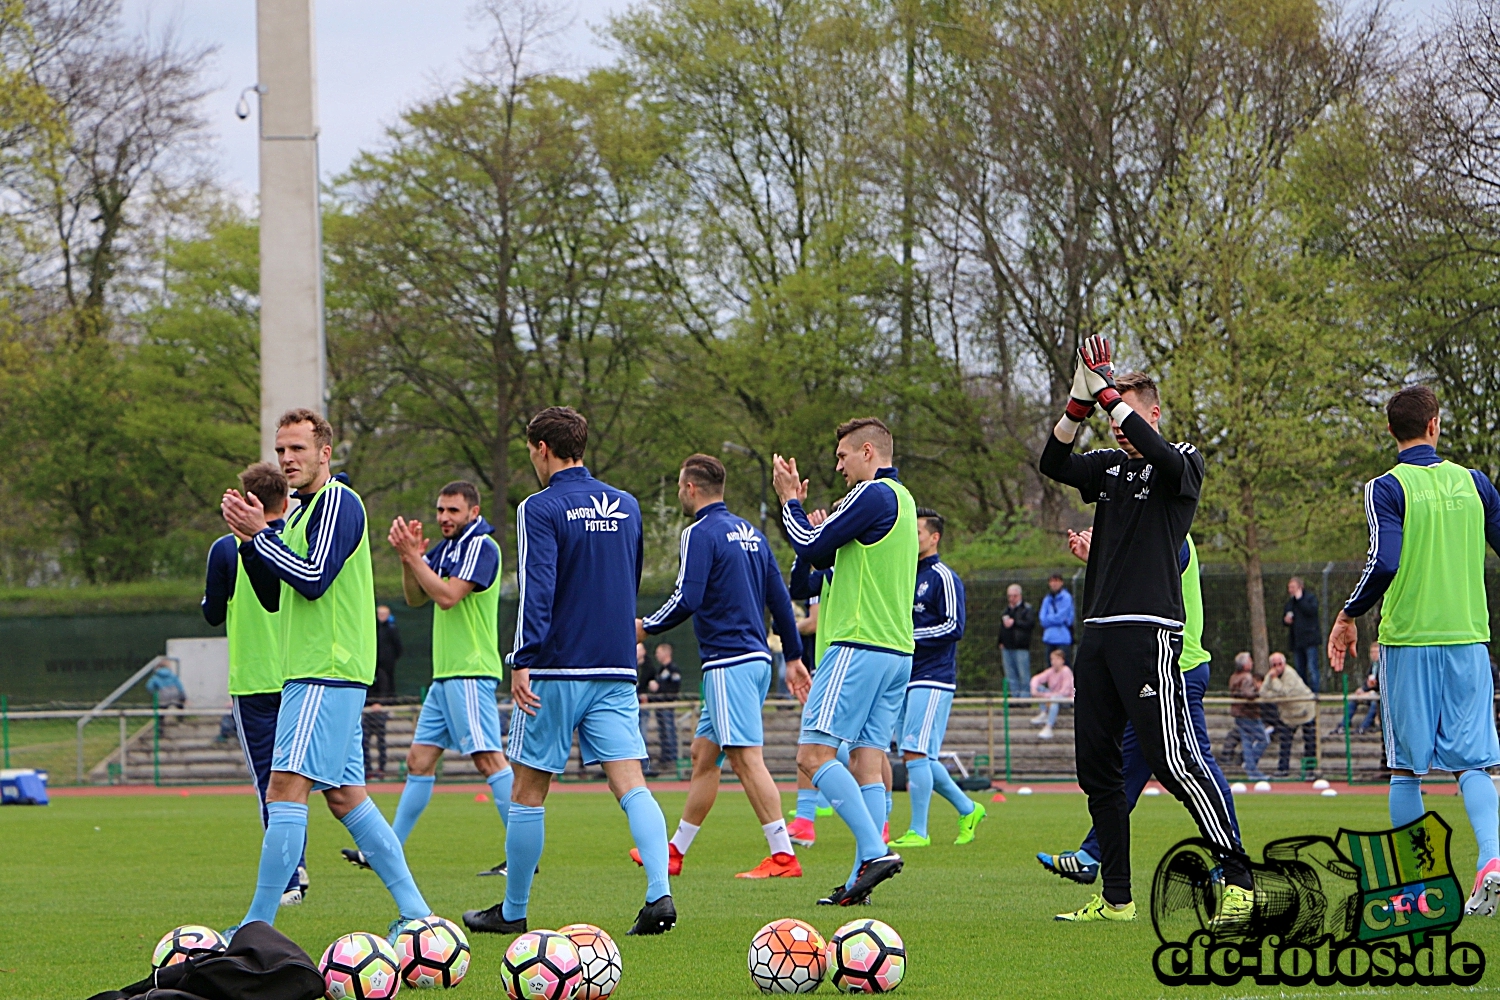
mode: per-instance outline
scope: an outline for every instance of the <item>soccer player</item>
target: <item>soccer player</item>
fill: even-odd
[[[755,869],[737,874],[739,878],[800,877],[802,872],[781,814],[780,794],[763,758],[762,708],[771,680],[771,657],[766,637],[765,614],[768,609],[788,660],[788,681],[800,681],[793,693],[806,697],[801,645],[787,589],[766,538],[749,522],[729,512],[724,502],[725,468],[718,458],[698,453],[687,458],[680,469],[678,496],[684,513],[694,521],[681,533],[679,573],[674,591],[660,609],[637,623],[639,637],[665,632],[692,616],[702,662],[703,705],[691,752],[693,772],[683,816],[670,843],[669,872],[678,875],[689,847],[716,800],[723,758],[727,757],[761,823],[770,854]],[[631,855],[639,863],[639,850]]]
[[[641,763],[648,755],[640,732],[636,692],[636,600],[643,560],[641,514],[636,498],[595,479],[582,462],[588,438],[587,420],[571,407],[549,407],[536,414],[526,428],[528,453],[542,489],[521,502],[516,512],[519,604],[511,667],[514,704],[508,748],[515,775],[506,841],[508,862],[514,862],[503,901],[481,911],[467,911],[462,918],[471,931],[524,933],[532,883],[544,844],[546,799],[553,776],[565,772],[576,728],[584,766],[600,764],[624,813],[647,874],[646,902],[628,934],[659,934],[671,930],[677,920],[668,878],[668,844],[664,815],[645,784]]]
[[[332,429],[320,413],[296,408],[281,416],[274,446],[282,469],[300,504],[279,536],[267,523],[265,508],[255,493],[226,492],[221,506],[226,520],[241,542],[240,553],[247,575],[263,608],[280,612],[282,654],[286,677],[278,716],[267,805],[268,818],[254,898],[242,924],[259,919],[273,924],[277,905],[306,837],[309,793],[321,790],[332,814],[342,822],[394,898],[399,912],[390,929],[392,936],[402,922],[432,915],[409,871],[399,839],[366,793],[360,719],[376,660],[374,585],[364,507],[357,493],[330,472]]]
[[[283,674],[279,617],[262,607],[240,561],[238,540],[231,532],[218,539],[210,548],[202,610],[208,625],[226,625],[229,650],[229,691],[232,701],[232,716],[245,759],[260,799],[263,830],[268,824],[266,796],[270,780],[276,722],[282,698]],[[288,495],[287,477],[271,463],[255,463],[239,475],[242,490],[259,498],[271,530],[281,532]],[[280,905],[300,905],[309,888],[304,848],[301,857],[281,896]]]
[[[1044,475],[1078,489],[1084,502],[1097,505],[1084,592],[1084,626],[1075,659],[1076,766],[1100,842],[1103,890],[1079,910],[1057,916],[1068,921],[1134,920],[1136,912],[1130,886],[1130,812],[1122,770],[1122,739],[1127,722],[1133,726],[1142,755],[1166,788],[1184,804],[1214,848],[1224,876],[1211,926],[1220,931],[1241,928],[1253,912],[1254,892],[1248,865],[1225,798],[1202,759],[1180,670],[1185,615],[1179,555],[1196,511],[1204,467],[1202,456],[1188,443],[1168,444],[1157,431],[1160,410],[1156,386],[1148,376],[1134,372],[1115,380],[1108,340],[1095,335],[1080,350],[1069,404],[1044,447],[1039,466]],[[1119,448],[1072,455],[1073,440],[1097,403],[1108,414]]]
[[[808,615],[797,624],[804,651],[804,665],[812,675],[816,668],[818,643],[816,634],[818,607],[823,584],[833,575],[831,569],[812,571],[806,560],[799,556],[794,559],[789,575],[789,593],[793,599],[807,601]],[[813,785],[810,778],[799,770],[797,780],[797,805],[793,820],[788,826],[789,837],[797,847],[813,847],[816,842],[816,818],[833,814],[833,809]],[[848,766],[848,752],[846,747],[840,749],[840,760]],[[826,512],[816,511],[809,514],[821,518]]]
[[[1184,609],[1183,645],[1179,660],[1185,694],[1192,719],[1194,734],[1202,760],[1226,801],[1236,833],[1238,828],[1231,789],[1212,753],[1203,702],[1210,678],[1210,655],[1202,645],[1203,613],[1201,575],[1195,546],[1190,535],[1184,542],[1179,555]],[[1101,853],[1096,829],[1091,828],[1078,850],[1053,855],[1039,852],[1037,858],[1044,868],[1064,878],[1083,884],[1092,884],[1097,878]],[[1128,724],[1121,740],[1126,802],[1132,811],[1152,773],[1136,738],[1133,726]],[[1078,558],[1087,561],[1092,535],[1092,529],[1080,533],[1069,531],[1069,548]]]
[[[966,619],[964,582],[940,559],[939,548],[945,521],[934,509],[917,508],[918,563],[913,611],[915,650],[901,718],[899,747],[906,762],[911,815],[908,832],[890,843],[896,849],[929,847],[928,822],[931,799],[934,789],[958,810],[958,834],[955,844],[970,844],[986,814],[985,807],[969,798],[954,783],[939,758],[956,687],[956,647],[964,632]]]
[[[508,815],[513,772],[503,753],[496,689],[502,675],[498,635],[500,548],[493,536],[494,528],[481,514],[478,488],[465,480],[443,486],[436,501],[436,519],[443,539],[427,551],[422,522],[395,517],[387,538],[401,559],[403,591],[408,606],[417,607],[434,602],[432,634],[432,677],[407,756],[407,777],[392,826],[403,845],[433,795],[437,765],[445,750],[468,754],[491,788],[503,824]],[[346,859],[361,867],[369,866],[358,850],[344,849]],[[503,862],[483,874],[505,874]]]
[[[1379,629],[1378,683],[1387,766],[1392,772],[1388,802],[1392,827],[1403,827],[1423,816],[1422,777],[1433,769],[1455,773],[1478,845],[1478,872],[1464,913],[1493,916],[1500,901],[1500,802],[1487,768],[1500,764],[1488,650],[1490,632],[1484,566],[1486,544],[1500,553],[1500,494],[1485,474],[1440,459],[1435,447],[1442,429],[1437,398],[1430,388],[1415,385],[1397,392],[1387,404],[1388,429],[1398,443],[1398,465],[1366,484],[1365,503],[1370,535],[1368,563],[1351,597],[1337,615],[1327,646],[1333,669],[1340,672],[1358,642],[1356,620],[1384,596]]]
[[[882,766],[910,676],[914,644],[911,605],[916,575],[917,541],[915,504],[893,468],[893,439],[886,425],[875,417],[848,421],[837,429],[837,467],[851,489],[835,513],[814,523],[802,508],[808,484],[799,478],[795,461],[773,455],[773,483],[782,505],[782,519],[793,549],[816,569],[832,566],[835,572],[820,603],[819,640],[826,648],[804,709],[797,757],[799,771],[811,779],[856,836],[856,857],[849,879],[818,902],[823,905],[854,905],[864,902],[877,885],[899,873],[904,863],[898,853],[888,851],[880,833],[886,818],[887,789],[882,779]],[[851,744],[851,767],[836,760],[838,748],[845,740]]]

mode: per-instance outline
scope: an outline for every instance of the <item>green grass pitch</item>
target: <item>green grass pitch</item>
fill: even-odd
[[[953,810],[935,798],[932,812],[936,846],[908,852],[906,871],[878,891],[872,908],[830,910],[814,906],[815,898],[843,879],[851,859],[852,841],[837,817],[820,820],[818,846],[801,852],[805,878],[752,883],[731,878],[763,857],[765,842],[742,794],[728,785],[673,886],[680,917],[677,930],[661,938],[625,938],[639,904],[645,878],[626,856],[631,844],[624,816],[607,793],[557,793],[548,803],[547,845],[532,899],[531,925],[541,929],[580,920],[597,923],[617,938],[625,964],[620,999],[757,996],[746,972],[746,948],[755,929],[775,917],[801,916],[828,935],[844,920],[867,915],[887,921],[905,937],[911,964],[900,994],[916,997],[1281,997],[1289,993],[1246,979],[1233,989],[1161,987],[1149,971],[1155,937],[1146,914],[1133,925],[1067,925],[1053,922],[1052,913],[1082,905],[1090,891],[1043,873],[1032,854],[1075,847],[1089,820],[1080,794],[1039,794],[994,804],[975,845],[952,846]],[[252,798],[194,793],[188,797],[59,798],[50,807],[0,809],[8,917],[0,941],[0,997],[77,999],[139,979],[148,972],[150,950],[161,933],[182,922],[226,927],[241,918],[254,884],[261,835]],[[436,912],[451,918],[500,899],[504,880],[473,876],[502,858],[503,844],[493,805],[464,794],[437,794],[406,848],[419,884]],[[282,910],[277,925],[316,958],[335,936],[355,929],[384,932],[393,908],[378,879],[339,860],[348,835],[315,800],[308,848],[313,888],[305,906]],[[1239,813],[1252,854],[1276,837],[1387,827],[1384,795],[1344,795],[1337,798],[1240,795]],[[1194,832],[1182,808],[1168,796],[1143,799],[1135,815],[1134,863],[1138,897],[1144,902],[1151,871],[1166,848]],[[503,998],[498,972],[506,939],[475,934],[473,968],[456,996]],[[1426,797],[1454,828],[1453,865],[1467,888],[1476,854],[1461,802],[1442,784]],[[1466,920],[1457,935],[1500,957],[1500,920]],[[671,829],[679,816],[683,794],[658,794]],[[904,828],[906,796],[896,795],[896,827]],[[382,792],[376,801],[390,816],[396,796]],[[1500,977],[1492,967],[1478,989],[1494,989]],[[1414,987],[1379,991],[1403,995],[1437,991]]]

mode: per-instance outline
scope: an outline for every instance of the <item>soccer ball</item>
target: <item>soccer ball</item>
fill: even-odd
[[[155,947],[152,959],[153,968],[160,968],[184,962],[195,952],[222,952],[226,950],[228,942],[219,932],[202,925],[184,925],[173,929],[163,936]]]
[[[798,919],[786,918],[771,922],[756,932],[749,947],[748,962],[751,979],[763,993],[810,993],[821,984],[827,968],[826,943],[817,930],[809,924]]]
[[[466,935],[457,925],[437,915],[409,921],[399,929],[395,945],[399,969],[406,985],[415,988],[452,988],[462,981],[470,964],[471,954]]]
[[[369,932],[354,932],[340,937],[327,947],[318,967],[324,977],[327,1000],[388,1000],[396,995],[401,985],[398,960],[395,949],[383,938]]]
[[[885,993],[896,989],[904,977],[906,962],[904,943],[899,935],[885,923],[872,919],[861,919],[850,922],[839,928],[828,942],[827,959],[835,989],[845,992]]]
[[[578,952],[582,970],[581,981],[574,1000],[606,1000],[618,986],[622,975],[622,964],[618,949],[610,936],[599,927],[585,923],[563,926],[558,932],[571,940]]]
[[[573,1000],[582,980],[582,968],[578,950],[568,937],[555,931],[541,930],[525,933],[516,938],[506,950],[501,968],[501,978],[510,1000]]]

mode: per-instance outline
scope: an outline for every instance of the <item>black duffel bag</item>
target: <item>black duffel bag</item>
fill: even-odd
[[[238,929],[225,953],[202,953],[181,963],[154,970],[146,979],[120,989],[98,993],[89,1000],[122,1000],[139,997],[145,1000],[320,1000],[325,992],[324,980],[313,961],[301,948],[266,922],[254,921]]]

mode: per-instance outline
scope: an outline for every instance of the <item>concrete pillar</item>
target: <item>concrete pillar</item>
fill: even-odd
[[[274,439],[278,417],[289,408],[302,406],[325,412],[326,376],[317,137],[318,133],[313,0],[257,0],[258,81],[261,86],[259,166],[260,190],[261,406],[262,457],[274,461]]]

